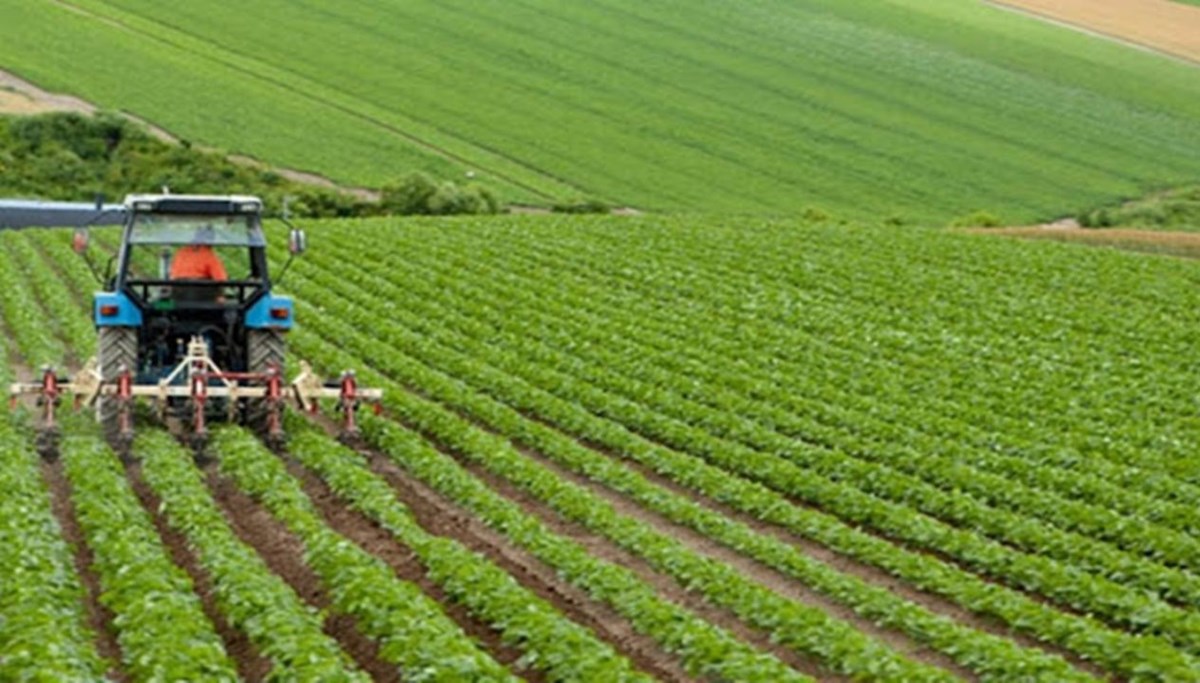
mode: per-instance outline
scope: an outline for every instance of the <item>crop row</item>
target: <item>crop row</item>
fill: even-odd
[[[870,231],[804,230],[813,238],[801,267],[751,242],[735,257],[714,249],[711,239],[682,240],[668,249],[655,239],[646,248],[659,247],[663,274],[647,277],[599,235],[569,236],[537,245],[538,266],[580,271],[597,286],[636,297],[621,296],[624,305],[647,311],[647,323],[703,312],[706,324],[691,331],[710,339],[709,329],[720,331],[724,342],[713,349],[736,354],[740,340],[753,340],[755,351],[742,359],[782,382],[809,375],[826,376],[827,358],[859,363],[860,373],[833,372],[839,383],[871,396],[896,387],[895,404],[910,403],[915,381],[920,399],[984,425],[997,423],[1000,438],[1033,430],[1046,438],[1063,441],[1060,432],[1095,455],[1142,470],[1159,469],[1184,478],[1195,476],[1195,457],[1184,449],[1129,448],[1140,442],[1172,446],[1161,432],[1187,425],[1164,420],[1185,407],[1160,405],[1165,398],[1184,398],[1180,379],[1163,372],[1153,391],[1139,393],[1143,369],[1168,367],[1181,349],[1169,334],[1147,338],[1137,325],[1114,325],[1113,296],[1099,296],[1112,285],[1096,283],[1097,292],[1077,286],[1071,290],[1071,308],[1035,289],[1021,292],[1022,298],[995,294],[994,273],[1012,268],[1020,247],[957,243],[962,237],[931,235],[889,237],[885,251]],[[1042,252],[1023,256],[1045,262],[1047,272],[1093,267],[1116,282],[1137,280],[1136,299],[1121,311],[1164,309],[1171,289],[1154,288],[1128,266],[1085,254],[1071,254],[1072,260],[1098,263],[1055,262]],[[1108,419],[1118,413],[1097,410],[1095,404],[1127,411],[1142,404],[1154,405],[1136,420]],[[1087,401],[1064,402],[1064,391],[1046,388],[1045,379],[1087,395]],[[1147,359],[1124,364],[1119,353],[1134,344]],[[1167,320],[1154,319],[1154,325],[1181,325],[1180,312],[1168,306]],[[763,243],[790,237],[773,226],[764,226]],[[889,265],[888,258],[907,264],[898,272]],[[889,282],[886,274],[904,278],[901,283]],[[904,242],[919,240],[924,252]]]
[[[72,682],[94,681],[102,676],[107,663],[98,656],[94,644],[94,634],[85,626],[84,593],[74,567],[72,554],[52,513],[49,494],[38,472],[36,456],[28,445],[28,436],[11,426],[6,416],[0,416],[0,519],[0,603],[0,679],[13,681],[28,680],[35,674],[45,680]],[[0,384],[7,373],[0,369]]]
[[[399,394],[403,390],[389,382],[389,405],[397,414],[479,464],[532,493],[554,509],[635,552],[715,603],[725,605],[750,622],[778,630],[774,621],[765,622],[741,608],[739,602],[756,594],[739,576],[725,575],[713,566],[703,572],[721,580],[717,583],[705,582],[680,548],[628,519],[620,519],[603,500],[562,481],[515,451],[507,441],[483,432],[432,405]],[[875,619],[902,629],[958,657],[964,664],[1003,678],[1003,672],[1042,666],[1067,679],[1074,674],[1060,660],[1020,651],[1004,640],[979,634],[940,619],[883,591],[832,571],[782,543],[754,535],[743,526],[681,498],[643,482],[637,499],[673,520],[695,528],[818,588]],[[563,464],[600,480],[622,478],[622,469],[580,447],[569,453],[552,437],[527,441]],[[495,410],[487,423],[507,436],[538,430],[511,411],[508,418],[497,420]],[[782,643],[794,644],[801,635],[784,630],[778,637]],[[776,599],[761,595],[755,599],[761,612]],[[625,488],[636,486],[640,479],[624,471]],[[421,389],[439,394],[444,390],[435,380]],[[828,647],[814,633],[809,648]],[[455,389],[459,403],[470,394],[462,387]],[[348,340],[347,348],[363,351],[360,341]],[[717,586],[725,586],[729,594],[724,596]],[[387,360],[378,367],[394,368]]]
[[[62,457],[78,522],[94,555],[94,566],[101,586],[100,602],[112,611],[125,670],[136,680],[180,680],[237,681],[237,673],[203,608],[189,577],[171,561],[153,524],[130,487],[118,457],[93,433],[69,434],[62,443]]]
[[[159,509],[170,526],[185,536],[200,564],[212,579],[214,600],[231,625],[245,633],[261,655],[272,663],[271,678],[277,680],[317,680],[335,683],[349,683],[370,680],[362,672],[356,671],[336,641],[323,633],[320,615],[305,605],[296,594],[278,575],[272,574],[261,558],[237,538],[204,484],[202,474],[179,444],[165,432],[147,429],[135,442],[133,451],[142,463],[142,475],[161,503]]]
[[[241,489],[260,502],[304,542],[304,560],[320,578],[337,610],[354,617],[361,632],[380,643],[379,658],[398,665],[405,676],[417,680],[445,680],[512,681],[511,674],[480,649],[443,613],[439,605],[413,584],[398,578],[385,563],[327,527],[311,501],[294,484],[290,487],[287,471],[252,435],[232,428],[216,433],[211,447],[219,455],[220,471],[237,483]]]
[[[885,543],[882,547],[865,542],[862,534],[844,536],[848,530],[826,533],[819,539],[840,549],[857,546],[856,553],[870,557],[874,562],[924,586],[931,586],[985,613],[1005,615],[1010,622],[1047,639],[1080,649],[1090,657],[1115,667],[1130,659],[1167,662],[1180,659],[1144,640],[1104,631],[1092,623],[1055,612],[1015,594],[978,581],[960,572],[953,578],[945,577],[946,566],[920,555],[909,554]],[[487,411],[480,413],[479,402],[467,402],[464,390],[438,381],[437,376],[404,359],[397,349],[413,347],[413,339],[395,340],[395,344],[368,343],[341,330],[334,331],[334,325],[324,330],[325,334],[335,335],[362,357],[373,357],[394,376],[490,423]],[[696,461],[663,449],[643,448],[632,449],[633,457],[660,470],[665,467],[672,477],[694,486],[698,474],[709,471]],[[781,501],[763,505],[763,492],[758,490],[758,498],[744,496],[754,488],[743,488],[740,500],[754,500],[754,507],[748,508],[760,516],[764,510],[775,510],[774,518],[787,518],[802,511]],[[727,474],[714,471],[707,482],[721,482],[726,492],[734,481]],[[355,307],[347,302],[339,302],[340,316],[353,324]],[[309,315],[309,328],[321,330],[323,323]],[[812,534],[812,522],[807,521],[798,527]],[[533,428],[528,421],[517,424],[527,430]],[[718,499],[729,501],[728,493]],[[314,289],[310,294],[320,300]],[[827,520],[822,526],[831,527]]]
[[[886,496],[896,492],[872,483],[889,471],[886,462],[936,483],[937,487],[896,474],[906,502],[949,521],[987,533],[1008,543],[1122,580],[1148,590],[1161,591],[1184,603],[1200,599],[1200,581],[1193,576],[1117,550],[1087,538],[1065,533],[1008,511],[992,509],[957,491],[969,492],[987,499],[1006,498],[1018,509],[1032,509],[1051,517],[1062,507],[1071,512],[1070,519],[1094,529],[1099,520],[1111,527],[1119,525],[1111,512],[1027,490],[1018,483],[967,468],[949,459],[872,443],[865,459],[837,458],[837,452],[809,447],[777,432],[784,425],[806,434],[827,434],[830,430],[768,404],[762,423],[744,419],[765,411],[745,401],[724,404],[722,411],[683,396],[696,388],[695,375],[719,367],[712,363],[687,375],[667,372],[639,360],[637,347],[623,346],[623,336],[596,332],[604,328],[594,318],[559,332],[562,346],[574,349],[582,339],[594,342],[573,353],[597,359],[586,364],[541,342],[560,319],[529,312],[520,319],[505,313],[496,297],[534,307],[531,298],[538,297],[538,307],[566,315],[543,297],[516,290],[497,293],[494,278],[488,288],[453,282],[429,287],[420,268],[408,268],[388,276],[357,274],[349,280],[391,298],[407,293],[411,302],[398,312],[407,326],[518,374],[535,364],[596,386],[589,408],[598,414],[612,415],[615,404],[629,401],[655,409],[659,426],[666,422],[670,436],[663,442],[686,449],[696,444],[679,431],[698,428],[732,440],[734,449],[749,443],[762,452],[784,455],[839,479],[867,482],[864,490]],[[1162,541],[1139,549],[1148,553],[1159,547],[1172,548],[1173,558],[1189,558],[1187,537],[1178,551],[1178,534],[1157,529]],[[504,347],[525,357],[505,363],[493,345],[480,345],[469,337],[493,339],[503,333]],[[618,420],[653,436],[663,432],[616,414]],[[1156,539],[1154,528],[1137,527],[1141,537]],[[701,391],[711,401],[723,391],[709,387]],[[861,441],[836,435],[829,437],[841,443]],[[560,377],[542,386],[563,387]],[[1136,527],[1136,521],[1125,520],[1120,527]]]
[[[693,675],[714,676],[721,680],[772,681],[802,681],[807,679],[771,656],[755,651],[722,629],[658,595],[629,569],[593,556],[584,545],[551,532],[545,524],[476,479],[454,461],[411,432],[380,421],[369,421],[373,442],[415,476],[456,503],[477,514],[483,522],[554,568],[559,574],[629,619],[635,629],[657,640],[668,651],[678,655]],[[346,367],[357,360],[301,329],[293,334],[293,341],[310,358],[326,367]],[[369,369],[363,372],[364,381],[373,383],[384,378]]]
[[[384,480],[371,472],[356,453],[322,435],[298,419],[289,421],[289,453],[307,468],[320,476],[348,505],[371,518],[419,556],[430,577],[454,599],[498,630],[505,641],[523,649],[522,665],[545,673],[551,680],[565,681],[602,680],[606,681],[647,680],[630,669],[630,663],[581,626],[565,618],[553,606],[534,595],[497,566],[453,540],[426,533]]]
[[[0,299],[3,315],[9,335],[13,338],[26,362],[31,366],[43,364],[59,364],[65,356],[65,347],[46,323],[42,309],[22,276],[22,270],[7,248],[0,248],[0,292],[5,293]],[[0,232],[0,240],[5,241],[18,238],[10,231]]]
[[[608,311],[640,312],[639,325],[627,331],[637,337],[642,329],[667,329],[676,353],[694,358],[706,348],[713,354],[738,354],[740,368],[802,396],[810,378],[848,396],[870,397],[877,411],[898,412],[895,420],[910,426],[948,426],[944,419],[929,419],[920,408],[931,406],[971,424],[989,427],[982,447],[995,450],[997,443],[1010,443],[1020,458],[1032,455],[1074,474],[1081,454],[1059,452],[1022,435],[1032,432],[1043,441],[1061,441],[1058,431],[1087,438],[1093,431],[1104,434],[1104,440],[1088,439],[1088,460],[1098,460],[1096,472],[1106,472],[1106,458],[1123,474],[1118,485],[1162,493],[1181,502],[1193,499],[1197,490],[1155,475],[1154,468],[1186,477],[1196,470],[1187,452],[1165,457],[1153,449],[1135,449],[1112,442],[1123,432],[1142,439],[1143,421],[1097,421],[1093,411],[1063,419],[1063,406],[1043,405],[1063,396],[1061,391],[1033,391],[1041,382],[1013,380],[1052,371],[1054,381],[1085,383],[1096,377],[1080,373],[1079,362],[1052,348],[1030,361],[1041,336],[1058,339],[1063,333],[1041,320],[1028,334],[997,335],[986,328],[963,330],[961,319],[944,320],[945,333],[931,334],[930,316],[952,317],[953,307],[910,300],[893,301],[895,285],[861,282],[872,272],[890,273],[886,263],[870,260],[874,245],[860,243],[871,236],[811,230],[816,241],[833,243],[828,247],[811,246],[802,277],[771,254],[751,248],[758,269],[779,268],[781,280],[758,282],[747,278],[749,264],[697,263],[715,255],[697,252],[692,261],[664,256],[660,267],[672,276],[645,280],[598,239],[573,245],[567,238],[536,246],[531,263],[512,264],[513,254],[528,250],[506,241],[500,255],[503,269],[538,272],[550,266],[583,290],[581,305],[606,301]],[[922,234],[922,241],[956,264],[952,270],[907,249],[888,255],[912,264],[909,273],[925,267],[973,294],[987,283],[986,274],[1006,266],[1009,254],[989,254],[980,273],[965,269],[950,237]],[[1139,384],[1128,368],[1108,357],[1095,361],[1108,370],[1109,391]],[[1112,324],[1108,315],[1099,314],[1076,324],[1090,328]],[[1064,317],[1092,307],[1103,309],[1103,301],[1078,301],[1081,308],[1058,312]],[[1159,341],[1135,338],[1119,342],[1117,350],[1130,343],[1143,349]],[[968,341],[976,338],[985,344],[964,357]],[[748,306],[738,295],[747,289],[759,303]],[[1159,309],[1164,303],[1146,294],[1145,307]],[[915,285],[940,293],[941,281]],[[1170,357],[1170,347],[1155,354],[1159,365]],[[998,318],[995,327],[1012,327],[1018,323]],[[1095,347],[1098,334],[1078,341]],[[1049,270],[1076,267],[1065,263],[1046,266]],[[682,242],[670,251],[686,252],[690,246]],[[1003,299],[992,307],[1014,306]],[[1117,270],[1114,281],[1130,276]],[[1167,376],[1161,386],[1179,381]],[[1043,306],[1036,291],[1027,293]],[[855,264],[850,272],[841,262]],[[753,354],[743,351],[752,342]]]
[[[488,325],[528,336],[528,327],[537,326],[539,340],[586,360],[594,356],[602,368],[622,368],[626,377],[635,375],[719,411],[726,420],[741,415],[784,435],[802,436],[861,457],[884,457],[897,463],[932,461],[934,474],[950,469],[963,472],[959,479],[1001,476],[1018,487],[996,502],[1016,508],[1025,506],[1064,526],[1145,545],[1141,537],[1154,531],[1151,525],[1128,520],[1114,533],[1114,510],[1135,515],[1151,515],[1153,521],[1186,534],[1200,528],[1200,513],[1191,507],[1152,499],[1087,473],[1041,466],[1024,458],[999,454],[986,447],[965,447],[961,429],[934,437],[920,432],[915,426],[949,431],[948,419],[921,408],[925,401],[886,406],[876,397],[848,393],[831,373],[868,372],[858,358],[838,359],[823,356],[790,373],[787,391],[743,366],[731,373],[721,355],[708,349],[708,343],[718,343],[704,330],[681,331],[688,321],[680,320],[674,329],[663,323],[673,317],[666,310],[653,317],[631,305],[597,305],[606,294],[584,279],[560,274],[557,289],[537,291],[536,271],[524,262],[515,263],[508,245],[508,268],[488,267],[490,258],[453,266],[457,277],[446,277],[451,250],[428,249],[428,254],[406,251],[402,268],[389,268],[387,277],[402,289],[419,288],[418,304],[432,302],[434,297],[469,302],[471,322],[477,328]],[[599,319],[611,321],[621,333],[596,325]],[[380,265],[400,265],[392,256],[381,256]],[[334,245],[331,250],[348,255],[348,245]],[[978,487],[971,491],[996,496],[996,492]],[[885,409],[894,415],[886,420],[877,415]],[[520,304],[521,316],[507,313]],[[1082,495],[1092,506],[1074,500]],[[577,344],[581,339],[591,339],[593,344]]]
[[[77,300],[72,296],[70,288],[57,275],[47,259],[43,259],[26,233],[21,232],[8,232],[5,246],[8,250],[10,259],[17,264],[20,277],[27,283],[45,315],[42,325],[59,336],[80,364],[96,351],[96,332],[88,316],[70,314],[78,308]],[[59,363],[65,363],[67,358],[59,358]]]
[[[710,438],[704,431],[669,425],[656,434],[671,442],[680,438],[686,449],[787,494],[803,492],[828,509],[838,510],[856,521],[868,521],[893,534],[906,533],[910,541],[923,529],[926,543],[941,542],[931,547],[940,551],[957,550],[955,554],[1013,581],[1017,586],[1032,586],[1071,605],[1108,615],[1134,627],[1167,634],[1187,647],[1195,642],[1194,618],[1187,613],[1162,604],[1117,584],[1093,577],[1042,557],[1019,554],[965,530],[955,529],[926,518],[917,519],[907,508],[870,498],[841,482],[844,477],[816,478],[811,473],[769,455]],[[542,372],[536,382],[567,398],[556,410],[553,401],[538,400],[536,391],[514,389],[513,377],[538,375],[537,368],[526,361],[506,362],[495,348],[480,343],[465,354],[426,341],[393,325],[377,325],[377,336],[420,357],[424,362],[449,366],[452,373],[461,377],[483,372],[488,387],[508,387],[503,399],[556,423],[562,423],[561,412],[576,401],[601,414],[616,414],[622,424],[646,425],[648,412],[642,405],[603,394],[588,396],[588,385],[572,375]],[[623,453],[649,445],[629,435],[600,439],[595,434],[613,424],[585,416],[582,427],[576,414],[570,431]],[[343,315],[356,316],[364,310],[350,302],[370,303],[371,298],[351,291],[324,277],[319,284],[344,295]],[[889,485],[886,469],[859,473],[849,481],[867,478]],[[418,316],[397,308],[391,317],[406,324],[421,326]],[[527,342],[519,337],[509,337],[505,348],[519,348]],[[389,293],[378,280],[369,284],[373,292]],[[481,358],[499,364],[493,371],[480,364]],[[894,481],[898,496],[909,482]],[[905,513],[910,519],[902,523],[897,517]]]

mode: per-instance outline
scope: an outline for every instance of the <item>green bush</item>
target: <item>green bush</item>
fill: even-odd
[[[606,214],[612,212],[612,206],[606,202],[595,198],[578,198],[557,202],[552,205],[552,211],[556,213],[573,214]]]
[[[997,227],[1003,225],[1002,220],[997,216],[989,211],[979,210],[960,217],[951,222],[951,227]]]

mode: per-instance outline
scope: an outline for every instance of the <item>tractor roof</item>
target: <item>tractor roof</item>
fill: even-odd
[[[146,213],[197,214],[209,215],[258,214],[262,212],[262,201],[257,197],[241,195],[210,195],[133,194],[125,196],[124,204],[127,210]]]

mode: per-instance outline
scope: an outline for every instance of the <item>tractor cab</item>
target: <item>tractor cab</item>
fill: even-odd
[[[290,299],[271,295],[266,256],[266,244],[261,224],[262,202],[253,196],[130,195],[125,201],[127,216],[116,260],[118,264],[105,292],[97,294],[94,315],[98,327],[135,328],[138,337],[137,380],[151,383],[167,375],[186,355],[189,340],[200,337],[207,343],[210,357],[219,366],[233,372],[250,371],[250,352],[256,335],[284,332],[292,327],[292,305]]]

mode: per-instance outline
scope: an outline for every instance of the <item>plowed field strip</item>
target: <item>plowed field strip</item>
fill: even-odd
[[[213,469],[209,473],[206,484],[239,539],[254,549],[273,572],[285,580],[302,600],[317,609],[328,610],[330,599],[314,572],[304,563],[304,544],[264,508]],[[324,624],[325,633],[336,640],[358,665],[376,681],[387,683],[400,683],[399,669],[379,659],[379,645],[362,634],[351,617],[331,611]]]
[[[772,642],[769,635],[745,623],[730,611],[709,604],[698,596],[691,593],[672,578],[661,573],[643,558],[623,549],[608,539],[564,518],[540,500],[504,479],[471,462],[440,442],[437,437],[398,420],[400,424],[417,433],[494,491],[520,506],[525,512],[534,516],[555,533],[584,545],[594,557],[623,566],[632,571],[643,581],[654,588],[659,595],[694,612],[709,622],[725,629],[739,638],[765,652],[769,652],[796,670],[821,680],[837,681],[850,680],[822,668],[817,662],[786,647]]]
[[[985,0],[991,4],[1028,13],[1038,18],[1178,58],[1200,67],[1200,9],[1170,0],[1105,0],[1101,3],[1090,0]]]
[[[644,405],[655,425],[665,420],[683,420],[692,428],[715,438],[713,442],[736,448],[751,448],[765,454],[787,453],[797,442],[747,407],[741,420],[733,419],[721,408],[690,404],[674,393],[674,384],[668,392],[662,385],[677,378],[659,379],[652,383],[637,376],[654,373],[657,369],[633,363],[628,371],[621,366],[635,356],[616,353],[596,360],[587,356],[600,353],[594,345],[584,351],[572,349],[570,355],[555,352],[536,340],[520,340],[525,328],[513,328],[515,341],[511,344],[524,358],[498,368],[545,387],[544,378],[556,378],[569,371],[561,366],[570,363],[575,392],[581,387],[595,387],[588,396],[600,397],[601,407],[615,405],[611,392],[616,392],[625,400]],[[1053,516],[1058,508],[1029,493],[1018,483],[993,489],[983,486],[972,488],[974,470],[968,470],[965,475],[951,463],[918,453],[909,453],[910,459],[917,462],[929,461],[929,466],[906,466],[896,473],[890,468],[884,470],[901,477],[921,476],[914,487],[924,491],[922,511],[943,518],[947,509],[954,511],[957,507],[940,505],[948,497],[976,516],[951,518],[945,521],[961,527],[979,528],[1003,543],[1026,551],[1043,552],[1043,548],[1056,548],[1056,544],[1034,543],[1048,537],[1063,537],[1072,543],[1060,544],[1067,548],[1079,547],[1094,556],[1131,565],[1155,578],[1151,585],[1156,586],[1165,582],[1157,579],[1157,574],[1167,574],[1187,589],[1190,576],[1159,567],[1142,558],[1128,555],[1102,542],[1083,542],[1063,519]],[[479,347],[476,337],[493,331],[505,316],[500,312],[485,326],[470,315],[483,316],[479,308],[453,313],[467,301],[477,305],[486,294],[458,299],[452,296],[444,303],[414,302],[412,315],[400,323],[417,326],[418,331],[490,363],[504,362],[509,356],[498,359],[499,351],[489,344]],[[835,447],[810,446],[820,453],[820,462],[839,461],[858,467],[873,467],[888,460],[888,455],[859,447],[842,451]],[[1048,515],[1050,523],[1067,529],[1022,529],[1024,536],[1011,533],[1014,523],[1004,524],[1005,519],[1039,521]],[[1022,501],[1025,505],[1007,505],[996,511],[991,508],[999,490],[1011,497],[1016,489],[1028,493]],[[652,441],[662,442],[662,435],[618,417],[626,426]],[[981,528],[979,511],[983,511],[982,519],[991,519],[993,513],[1000,518],[989,528]],[[555,379],[549,390],[566,399],[561,390],[565,383]],[[948,483],[942,481],[950,470],[959,477]],[[1076,555],[1054,556],[1066,561],[1078,561]],[[540,374],[528,372],[540,365],[548,369]],[[1095,515],[1110,514],[1107,510],[1089,508]],[[597,413],[595,401],[588,401],[587,408]],[[664,445],[680,448],[681,444],[668,440]],[[385,289],[391,286],[378,280],[370,280]],[[379,290],[389,296],[400,290]],[[957,492],[966,488],[970,498]],[[783,415],[775,421],[788,419],[791,415]],[[1117,565],[1127,575],[1125,565]],[[751,423],[750,418],[765,420]],[[956,492],[947,495],[942,489]]]
[[[687,674],[675,657],[661,648],[654,640],[638,633],[626,619],[582,590],[566,582],[550,567],[490,529],[475,516],[447,500],[381,454],[369,448],[359,448],[371,470],[385,479],[421,526],[430,533],[453,539],[487,558],[541,598],[551,603],[572,620],[587,627],[646,672],[663,681],[690,681],[695,679]],[[319,420],[330,435],[336,432],[327,421]]]
[[[473,617],[466,608],[451,601],[442,589],[426,577],[426,569],[412,550],[402,545],[389,534],[365,516],[346,507],[322,480],[289,458],[283,458],[289,472],[298,481],[329,527],[386,563],[397,576],[418,586],[429,596],[440,603],[446,614],[500,663],[511,668],[521,658],[521,651],[504,644],[497,633],[488,625]],[[521,671],[521,677],[534,683],[546,680],[540,671]]]
[[[213,596],[214,585],[210,576],[200,563],[184,536],[169,526],[161,512],[161,501],[153,492],[142,477],[139,463],[134,463],[126,466],[127,476],[134,491],[142,506],[150,517],[173,562],[189,575],[201,600],[204,612],[213,623],[225,646],[226,651],[234,661],[240,677],[248,681],[262,681],[269,674],[272,667],[271,662],[260,654],[245,633],[232,626],[218,607]]]
[[[383,337],[405,348],[413,348],[421,362],[437,364],[443,372],[454,373],[460,372],[466,361],[450,361],[450,357],[456,357],[460,351],[450,351],[443,347],[422,348],[419,341],[405,334],[401,334],[402,330],[389,326],[378,330]],[[725,450],[726,455],[731,455],[741,462],[754,460],[754,456],[749,449],[742,447],[733,448],[735,444],[722,441],[719,447]],[[575,382],[573,386],[565,379],[557,378],[552,389],[556,395],[565,388],[571,387],[571,395],[578,399],[577,389],[584,386],[582,382]],[[1052,565],[1058,573],[1069,570],[1055,563],[1051,563],[1050,559],[1028,556],[1023,552],[1018,555],[1026,565],[1036,561],[1039,565]],[[520,373],[529,370],[530,365],[517,363],[493,368],[490,375],[515,372]],[[676,427],[661,426],[662,430],[690,444],[700,443],[695,436],[686,435]],[[658,442],[676,449],[682,445],[673,438],[666,442],[662,442],[662,433],[655,431],[646,434],[652,444]],[[497,354],[491,349],[480,347],[473,347],[469,354],[473,357]],[[790,462],[781,462],[779,468],[786,472],[798,475],[803,472]],[[782,493],[795,494],[774,481],[761,480],[762,484],[774,487]],[[707,445],[700,451],[695,451],[708,459],[714,455],[709,448],[719,448],[714,445]],[[443,335],[445,330],[439,329],[427,330],[428,334]],[[569,432],[581,427],[564,426],[559,424],[559,428]],[[636,432],[645,430],[643,425],[635,425],[628,428]],[[542,414],[541,416],[558,424],[558,419]],[[773,455],[762,450],[758,457],[769,457]],[[594,401],[589,401],[586,407],[595,411]],[[404,311],[395,311],[394,316],[403,317]],[[350,295],[350,290],[343,285],[343,294]],[[563,395],[559,398],[570,402],[571,396]],[[337,287],[336,283],[322,281],[330,287]],[[1030,575],[1030,569],[1024,568],[1024,576]],[[604,414],[604,419],[613,419],[612,415]],[[478,387],[478,381],[472,379],[471,383]],[[1060,602],[1064,599],[1061,594],[1056,596]],[[894,504],[905,504],[898,499]],[[894,497],[894,493],[889,493],[889,497]],[[1014,554],[1019,551],[1013,547]],[[511,400],[510,394],[505,400]],[[495,391],[492,386],[488,391]],[[1121,588],[1114,586],[1107,586],[1111,588]],[[927,515],[931,510],[925,510]],[[611,406],[611,402],[604,405]]]
[[[52,509],[65,538],[74,551],[75,567],[85,592],[85,607],[90,625],[96,636],[96,644],[99,654],[112,662],[114,666],[107,674],[109,678],[124,683],[131,679],[121,668],[122,654],[113,626],[114,615],[99,599],[101,589],[98,577],[92,566],[93,554],[77,521],[75,510],[70,494],[70,485],[59,461],[50,463],[43,463],[41,470],[51,495]]]
[[[996,618],[978,615],[942,596],[922,590],[874,566],[864,563],[811,540],[783,526],[762,521],[735,508],[703,495],[657,473],[640,463],[625,461],[626,466],[635,471],[652,483],[751,528],[758,533],[769,535],[840,571],[881,586],[907,600],[971,628],[1003,638],[1011,639],[1023,647],[1038,649],[1068,660],[1074,667],[1091,675],[1102,678],[1107,675],[1102,668],[1067,649],[1015,631]],[[944,563],[953,560],[928,553]],[[602,446],[589,445],[596,450],[605,452]],[[1040,596],[1032,596],[1044,603],[1049,602]]]
[[[728,565],[743,575],[784,597],[817,607],[912,658],[944,669],[966,680],[979,680],[975,673],[956,663],[944,654],[934,651],[897,630],[881,627],[858,615],[850,609],[807,587],[782,573],[734,551],[686,526],[674,522],[617,492],[563,467],[528,447],[519,449],[524,455],[537,462],[560,478],[588,490],[611,505],[617,512],[645,523],[664,535],[680,540],[695,553]]]

